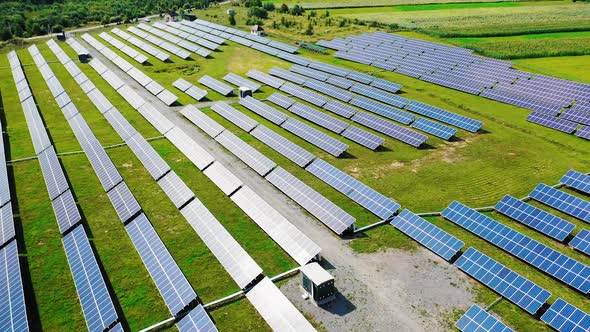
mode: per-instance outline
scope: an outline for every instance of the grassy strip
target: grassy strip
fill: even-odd
[[[558,39],[527,39],[481,42],[460,44],[460,46],[472,49],[481,54],[495,58],[506,59],[536,58],[543,57],[570,56],[586,55],[590,54],[590,38],[560,38]]]

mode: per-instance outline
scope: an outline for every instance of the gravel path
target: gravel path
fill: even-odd
[[[168,107],[95,50],[92,55],[100,59],[126,83],[135,89],[140,95],[159,109],[165,116],[213,155],[219,161],[322,248],[323,264],[336,279],[336,286],[339,292],[337,301],[330,306],[323,308],[315,306],[312,301],[302,299],[300,275],[281,286],[282,291],[299,309],[319,322],[329,331],[446,331],[450,328],[444,320],[446,314],[453,308],[466,308],[474,302],[467,277],[439,257],[422,248],[414,252],[395,250],[370,254],[357,254],[348,246],[346,241],[333,234],[330,230],[311,217],[302,209],[234,156],[226,152],[220,145],[189,122],[178,112],[183,107]],[[196,104],[202,107],[209,104]]]

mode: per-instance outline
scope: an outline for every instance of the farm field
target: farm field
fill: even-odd
[[[486,2],[495,3],[499,1],[495,0],[456,0],[452,1],[448,0],[416,0],[412,1],[406,0],[378,0],[367,3],[366,1],[354,0],[339,1],[333,0],[316,0],[312,1],[300,0],[295,1],[289,0],[271,0],[271,2],[278,4],[286,3],[291,6],[297,4],[305,8],[314,9],[336,8],[347,7],[365,7],[369,6],[380,7],[398,5],[405,5],[409,6],[417,4],[423,4],[427,5],[434,4],[445,4],[449,3],[453,5],[459,3],[484,3]]]
[[[299,56],[366,73],[404,85],[399,95],[485,122],[482,130],[474,134],[460,129],[453,140],[447,141],[431,136],[421,148],[415,148],[360,125],[364,129],[385,139],[383,146],[374,152],[282,109],[284,113],[350,145],[345,157],[337,158],[238,104],[237,96],[225,97],[211,90],[198,109],[357,219],[357,228],[379,222],[379,218],[212,110],[210,102],[225,101],[246,115],[416,213],[439,212],[455,200],[474,208],[493,206],[506,194],[525,198],[538,183],[555,184],[570,169],[590,173],[588,141],[525,121],[530,110],[480,97],[366,65],[335,58],[331,52],[320,54],[299,48]],[[356,0],[350,0],[345,6],[362,7],[329,9],[333,20],[345,18],[399,25],[401,35],[470,48],[483,55],[513,60],[513,68],[590,84],[590,5],[562,1],[520,2],[425,1],[425,5],[402,0],[376,1],[371,8]],[[8,49],[0,50],[0,119],[4,127],[10,180],[29,317],[32,330],[59,331],[81,331],[87,328],[42,176],[35,154],[7,59]],[[16,50],[45,124],[83,216],[83,222],[126,331],[137,331],[168,318],[170,313],[152,281],[92,168],[26,48]],[[42,39],[37,46],[121,174],[157,232],[203,303],[209,303],[241,290],[127,146],[116,133]],[[172,168],[270,278],[299,266],[263,230],[147,121],[100,76],[88,64],[75,63]],[[221,80],[229,71],[244,77],[251,68],[266,72],[275,67],[287,69],[293,64],[228,40],[208,58],[195,57],[185,60],[173,55],[166,64],[144,52],[148,64],[139,65],[121,51],[109,46],[113,51],[179,97],[177,104],[165,109],[178,113],[183,107],[197,102],[171,85],[180,77],[202,88],[196,81],[205,74]],[[584,295],[443,218],[427,217],[428,221],[465,242],[464,250],[471,245],[552,293],[550,304],[559,297],[590,314],[590,303]],[[340,244],[362,258],[395,249],[432,257],[433,264],[449,264],[423,249],[418,243],[389,225],[381,225],[343,239]],[[271,38],[291,44],[296,40],[314,41],[388,29],[383,25],[351,24],[343,27],[318,25],[311,36],[300,36],[309,19],[273,13],[264,23]],[[207,310],[219,331],[263,331],[271,329],[247,298],[243,297]],[[494,305],[490,310],[516,331],[553,331],[550,327],[505,299]],[[494,211],[484,214],[589,266],[590,257]],[[462,280],[473,293],[475,301],[484,307],[498,299],[498,294],[462,274]],[[445,321],[437,327],[448,331],[468,307],[458,307],[424,315],[442,315]],[[193,11],[200,18],[227,25],[226,6]],[[576,225],[576,231],[588,227],[587,223],[538,203],[530,203]],[[343,7],[341,2],[324,0],[296,3],[308,8]],[[302,312],[319,331],[332,331],[331,325],[315,319],[314,313]],[[299,22],[295,28],[271,27],[284,16]],[[246,30],[246,8],[236,6],[238,27]],[[264,85],[253,97],[263,100],[278,90]],[[231,154],[212,139],[205,139],[207,150]],[[362,294],[345,294],[356,306],[362,305]],[[589,196],[565,187],[564,191],[589,201]],[[58,44],[74,59],[77,53],[65,43]],[[98,35],[111,28],[92,30],[91,35],[108,46]],[[230,170],[247,168],[239,161],[227,166]],[[323,237],[341,240],[326,228]],[[281,286],[300,278],[299,274],[277,284]],[[306,221],[323,226],[305,211]],[[290,208],[301,212],[301,208],[291,201]],[[307,101],[295,98],[301,103],[319,109]],[[130,25],[118,25],[123,31]],[[82,42],[79,34],[71,36]]]

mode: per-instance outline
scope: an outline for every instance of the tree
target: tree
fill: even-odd
[[[273,11],[275,10],[275,6],[274,3],[270,2],[266,2],[263,4],[263,8],[268,11]]]
[[[297,16],[301,16],[304,12],[305,11],[304,8],[298,5],[295,5],[290,11],[291,15]]]
[[[31,34],[36,35],[42,35],[43,33],[43,31],[39,23],[36,22],[32,24],[31,29]]]
[[[3,40],[8,40],[12,38],[12,33],[9,27],[4,27],[0,33],[0,39]]]
[[[258,7],[251,7],[248,12],[247,16],[250,17],[255,17],[261,19],[267,19],[268,17],[268,13],[264,8]]]
[[[59,33],[63,31],[63,26],[59,24],[57,24],[52,27],[52,31],[55,33]]]
[[[289,12],[289,8],[288,7],[284,2],[277,10],[278,13],[287,13]]]
[[[234,26],[236,25],[235,12],[231,12],[229,15],[229,21],[230,25]]]
[[[314,35],[313,34],[313,27],[310,21],[308,25],[308,26],[305,32],[303,33],[308,36]]]
[[[101,24],[104,25],[108,24],[110,20],[108,16],[106,15],[104,16],[103,16],[101,20]]]

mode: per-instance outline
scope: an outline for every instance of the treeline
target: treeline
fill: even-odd
[[[87,0],[37,0],[11,1],[5,2],[0,0],[0,40],[7,40],[17,37],[27,37],[45,34],[49,32],[59,32],[66,28],[78,27],[93,23],[99,23],[103,24],[117,22],[129,22],[144,16],[163,13],[172,10],[195,8],[200,9],[206,8],[216,0]]]

